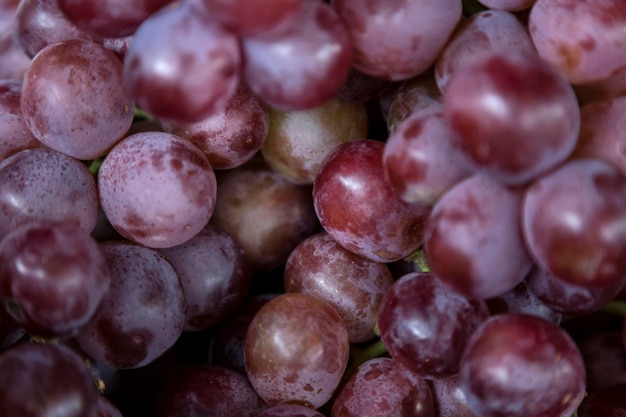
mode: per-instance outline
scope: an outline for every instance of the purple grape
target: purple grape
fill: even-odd
[[[450,82],[457,73],[465,71],[470,63],[493,52],[518,50],[534,52],[534,47],[527,30],[514,14],[501,10],[487,10],[475,14],[464,20],[459,24],[449,40],[445,48],[437,60],[435,73],[438,87],[445,93]]]
[[[244,83],[239,83],[238,87],[222,110],[197,123],[179,123],[163,120],[162,125],[164,130],[187,139],[202,150],[214,169],[230,169],[242,165],[253,157],[260,149],[267,137],[269,126],[269,112],[267,106],[256,97]]]
[[[95,180],[85,165],[70,157],[49,149],[28,149],[17,153],[0,162],[0,238],[16,227],[37,220],[59,221],[75,226],[88,233],[94,229],[98,216],[98,194]]]
[[[349,350],[348,334],[342,319],[334,308],[324,301],[310,295],[294,293],[287,293],[270,300],[260,309],[251,323],[246,338],[244,355],[246,371],[251,384],[265,402],[272,406],[282,403],[296,403],[306,405],[316,409],[325,404],[337,388],[347,365]]]
[[[289,24],[280,26],[273,31],[257,36],[242,38],[242,44],[244,60],[243,79],[260,98],[274,108],[285,111],[309,109],[321,105],[332,97],[340,88],[346,79],[349,71],[352,55],[352,46],[349,35],[343,23],[335,11],[327,4],[321,1],[302,1],[297,15]]]
[[[531,11],[529,18],[529,30],[536,48],[543,59],[560,70],[569,81],[574,84],[586,83],[604,79],[623,69],[626,64],[626,56],[621,52],[626,45],[626,34],[620,29],[626,22],[626,4],[621,0],[589,0],[585,1],[569,0],[537,0]]]
[[[301,241],[315,232],[317,225],[315,213],[313,207],[310,187],[293,184],[269,168],[263,158],[259,156],[236,168],[218,172],[217,179],[218,184],[215,211],[211,219],[211,223],[229,233],[241,246],[246,254],[246,259],[255,271],[267,271],[283,265],[291,252]]]
[[[10,28],[0,33],[0,79],[7,79],[22,80],[25,73],[31,62],[31,57],[28,56],[18,41],[14,28]]]
[[[368,139],[361,139],[348,142],[337,146],[323,161],[314,182],[313,194],[315,211],[323,227],[341,246],[354,253],[377,262],[390,262],[399,260],[409,255],[423,243],[423,231],[430,209],[422,206],[414,205],[404,202],[391,187],[385,178],[383,162],[384,143]]]
[[[453,133],[444,117],[442,106],[438,104],[433,104],[427,108],[415,111],[403,121],[394,128],[386,143],[383,155],[383,162],[386,176],[390,183],[403,200],[409,203],[427,206],[432,206],[447,191],[460,181],[470,176],[473,172],[460,149],[454,146]]]
[[[206,226],[213,212],[216,201],[216,179],[212,167],[199,149],[189,142],[175,135],[162,132],[143,132],[129,136],[119,143],[107,156],[98,173],[98,184],[102,208],[114,228],[122,235],[128,239],[149,247],[164,248],[182,244],[190,239]]]
[[[415,1],[363,0],[332,0],[331,3],[346,24],[354,43],[355,54],[352,65],[358,70],[375,77],[394,81],[407,79],[418,75],[432,65],[462,16],[462,3],[457,0],[419,0]]]
[[[20,0],[15,17],[15,31],[18,42],[29,57],[33,57],[42,49],[50,44],[73,39],[92,40],[92,38],[81,30],[68,20],[67,16],[59,9],[57,1],[39,0]]]
[[[483,417],[570,417],[585,395],[585,371],[582,357],[574,341],[558,326],[540,317],[522,314],[502,314],[493,317],[479,326],[472,336],[465,349],[460,364],[460,386],[467,397],[470,407],[476,415]]]
[[[105,256],[111,279],[110,289],[94,319],[78,333],[77,340],[83,350],[97,361],[115,368],[135,368],[147,365],[160,356],[176,342],[183,330],[186,305],[182,288],[174,269],[156,250],[125,242],[110,241],[100,245]]]
[[[122,64],[115,54],[99,44],[86,40],[70,40],[50,45],[38,53],[24,75],[21,106],[25,122],[35,137],[49,147],[78,159],[93,159],[104,155],[118,141],[122,138],[132,123],[134,103],[132,97],[123,89]]]
[[[622,226],[626,220],[626,178],[612,166],[602,161],[591,159],[574,159],[535,181],[526,191],[523,209],[523,230],[528,249],[537,266],[564,281],[591,289],[619,288],[626,279],[626,230]]]
[[[452,79],[447,88],[444,103],[445,113],[456,135],[458,145],[477,169],[499,181],[508,184],[522,184],[532,180],[565,160],[574,149],[578,137],[580,121],[579,109],[573,89],[561,74],[534,53],[523,53],[519,51],[499,51],[493,52],[474,61]]]
[[[65,347],[47,344],[37,344],[24,342],[0,354],[0,415],[15,417],[39,417],[44,416],[67,417],[93,417],[97,412],[98,391],[90,373],[80,357]]]
[[[353,140],[366,138],[368,134],[368,120],[366,106],[361,103],[347,102],[332,98],[320,106],[306,110],[287,112],[282,112],[275,110],[270,111],[270,127],[267,137],[261,149],[264,158],[271,168],[285,177],[292,182],[299,184],[312,184],[324,157],[340,144]]]
[[[187,304],[185,326],[185,330],[190,331],[205,330],[223,321],[234,313],[243,303],[248,295],[251,284],[251,271],[245,260],[245,253],[229,234],[209,225],[190,240],[180,245],[165,249],[160,251],[174,268],[181,283]]]
[[[214,114],[224,108],[229,98],[233,95],[238,84],[241,59],[239,45],[236,37],[211,20],[205,13],[191,2],[176,2],[159,10],[142,23],[133,35],[133,40],[124,58],[124,78],[126,87],[132,94],[138,106],[156,117],[184,123],[193,123],[198,122]]]
[[[450,376],[458,372],[460,359],[469,338],[480,323],[486,320],[490,314],[484,301],[470,300],[451,290],[434,275],[430,273],[410,273],[395,281],[384,297],[378,312],[378,326],[382,340],[392,357],[415,374],[428,379]]]
[[[97,38],[120,37],[133,34],[141,23],[158,10],[174,0],[101,0],[97,2],[86,2],[78,0],[58,0],[58,6],[68,19],[83,31]]]
[[[387,266],[349,252],[338,244],[329,234],[322,232],[305,239],[292,251],[286,263],[284,274],[286,292],[297,292],[315,296],[331,304],[341,316],[346,326],[351,343],[368,341],[375,336],[373,330],[376,324],[378,309],[385,293],[393,282],[393,278]]]
[[[75,336],[94,316],[109,287],[109,277],[104,257],[98,245],[88,233],[68,223],[32,222],[12,230],[0,243],[0,297],[15,320],[30,334],[46,338]]]
[[[22,84],[21,80],[15,79],[7,79],[0,82],[0,162],[13,154],[25,149],[43,147],[43,144],[34,137],[26,125],[22,115],[21,104],[20,105]]]
[[[507,188],[483,175],[474,175],[451,188],[434,206],[426,228],[424,247],[431,271],[452,288],[470,298],[485,299],[503,294],[522,282],[532,267],[532,261],[527,251],[521,231],[520,221],[523,192],[519,189]]]
[[[392,416],[415,417],[436,417],[436,412],[432,392],[427,382],[390,358],[375,358],[365,362],[358,367],[350,377],[334,400],[331,413],[331,417],[369,417]]]
[[[182,371],[167,381],[165,385],[158,395],[155,402],[155,417],[193,417],[197,416],[210,417],[230,416],[235,417],[257,417],[267,406],[254,390],[245,375],[233,370],[212,365],[198,365]]]
[[[469,407],[467,398],[460,385],[459,374],[454,375],[446,378],[437,378],[432,381],[432,391],[435,397],[438,413],[438,417],[478,417]]]

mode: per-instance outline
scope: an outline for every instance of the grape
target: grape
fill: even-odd
[[[175,135],[161,132],[145,132],[131,135],[119,143],[107,156],[98,173],[98,184],[102,208],[114,228],[126,238],[146,246],[157,248],[164,248],[182,244],[190,239],[206,226],[214,210],[216,201],[216,179],[212,168],[200,150],[189,142]]]
[[[245,373],[244,354],[245,336],[249,326],[259,309],[266,303],[277,296],[277,294],[269,293],[252,295],[237,312],[220,324],[215,326],[210,346],[209,356],[212,363],[236,370]]]
[[[620,384],[626,384],[626,353],[622,338],[622,331],[618,330],[602,330],[594,333],[589,336],[578,341],[578,345],[584,360],[586,375],[586,388],[588,393],[591,393],[604,390],[612,386]]]
[[[162,124],[164,130],[187,139],[201,149],[214,169],[230,169],[241,165],[251,159],[260,149],[268,134],[270,120],[268,108],[250,90],[244,83],[239,83],[238,88],[222,110],[197,123],[179,123],[163,120]]]
[[[243,251],[230,235],[214,227],[209,225],[188,241],[180,245],[165,249],[160,251],[174,268],[181,283],[187,304],[185,330],[194,331],[207,329],[223,321],[237,310],[243,303],[248,294],[251,284],[251,272],[249,267],[246,263]]]
[[[394,81],[406,79],[416,76],[432,65],[461,18],[463,4],[457,0],[419,0],[415,1],[385,0],[332,0],[331,4],[345,22],[353,41],[355,52],[352,65],[358,70],[375,77]]]
[[[623,226],[626,214],[626,179],[612,166],[602,161],[590,159],[574,159],[537,180],[526,191],[522,213],[523,232],[531,255],[538,267],[566,282],[588,288],[602,289],[620,287],[626,278],[626,231]]]
[[[505,51],[523,51],[534,52],[534,46],[526,28],[522,24],[515,15],[503,10],[486,10],[471,16],[459,24],[449,40],[445,48],[436,61],[435,72],[437,84],[445,96],[448,85],[457,73],[462,72],[473,62],[494,52]]]
[[[103,46],[107,49],[113,52],[123,61],[127,51],[131,44],[133,39],[133,35],[128,36],[115,38],[103,38]]]
[[[320,106],[308,110],[285,112],[270,110],[270,126],[267,138],[261,149],[264,158],[271,168],[293,182],[299,184],[312,184],[323,159],[333,148],[342,143],[357,139],[362,139],[368,136],[368,121],[366,108],[364,104],[357,102],[345,102],[338,99],[331,99]]]
[[[452,376],[444,378],[439,378],[432,380],[432,388],[436,401],[439,417],[478,417],[469,407],[466,396],[461,388],[458,373]]]
[[[387,129],[390,136],[399,124],[416,112],[442,102],[442,94],[437,84],[433,70],[427,70],[418,76],[402,82],[398,87],[390,101],[387,116]]]
[[[385,144],[374,140],[362,139],[348,142],[337,146],[323,161],[314,182],[313,194],[315,211],[323,227],[341,246],[352,252],[377,262],[392,262],[406,257],[418,248],[423,242],[423,229],[430,210],[424,206],[412,205],[401,200],[385,179],[382,158]]]
[[[343,249],[328,233],[322,232],[303,240],[291,253],[286,263],[284,272],[285,288],[287,292],[297,292],[315,296],[331,304],[341,316],[346,326],[350,342],[363,342],[373,338],[378,309],[384,295],[393,282],[393,278],[387,266],[361,257]]]
[[[62,346],[24,342],[0,354],[0,415],[15,417],[39,417],[44,416],[67,417],[93,417],[97,411],[96,407],[98,395],[95,383],[81,358],[70,350]]]
[[[66,155],[47,149],[27,149],[19,152],[0,162],[0,238],[16,227],[35,220],[46,220],[63,222],[75,226],[89,233],[95,228],[98,215],[98,196],[95,180],[85,165]]]
[[[601,391],[590,394],[582,403],[578,410],[578,417],[593,417],[597,416],[618,417],[626,415],[626,383],[622,383],[605,389]]]
[[[526,279],[526,283],[530,291],[548,307],[557,312],[570,315],[585,314],[594,312],[599,310],[616,296],[624,284],[624,279],[620,279],[606,285],[597,286],[592,283],[584,283],[576,284],[556,276],[540,268],[535,267]]]
[[[626,23],[626,4],[621,0],[591,0],[587,1],[567,0],[537,0],[531,11],[529,18],[529,30],[534,43],[541,57],[559,70],[571,83],[576,84],[598,81],[615,74],[626,66],[626,57],[622,52],[626,44],[626,34],[621,29]]]
[[[0,162],[9,156],[24,149],[35,148],[43,146],[32,134],[25,123],[20,106],[22,82],[17,79],[7,79],[0,81]]]
[[[11,79],[22,80],[23,76],[31,62],[31,58],[26,53],[18,41],[16,32],[14,28],[10,28],[0,33],[0,79]]]
[[[94,2],[86,2],[79,0],[58,0],[58,6],[69,20],[86,33],[99,38],[128,36],[132,34],[142,22],[159,9],[173,0],[140,0],[128,1],[110,0]]]
[[[122,81],[122,64],[114,54],[101,45],[85,40],[71,40],[50,45],[36,55],[24,76],[21,106],[25,122],[35,137],[49,147],[78,159],[92,159],[102,156],[118,141],[122,138],[132,123],[134,106],[132,98],[124,91]]]
[[[467,341],[479,324],[488,318],[489,313],[486,304],[482,301],[467,299],[460,294],[452,291],[434,275],[430,273],[409,273],[395,281],[384,297],[378,312],[378,325],[382,341],[393,358],[419,376],[428,379],[450,376],[458,372],[460,358]]]
[[[485,176],[474,175],[456,185],[439,200],[433,209],[426,228],[424,246],[430,268],[443,281],[452,288],[470,298],[485,299],[503,294],[522,282],[532,267],[532,261],[527,251],[521,231],[520,222],[523,193],[520,189],[507,188]]]
[[[280,295],[266,303],[258,312],[251,323],[246,336],[244,355],[246,371],[251,384],[265,402],[272,406],[282,403],[296,403],[316,409],[322,406],[329,400],[338,386],[347,364],[349,351],[348,335],[344,323],[336,310],[327,303],[310,295],[294,293]]]
[[[235,169],[218,172],[217,181],[218,185],[215,211],[210,222],[228,233],[243,247],[247,259],[254,271],[267,271],[278,267],[284,263],[292,250],[304,239],[315,232],[317,225],[313,207],[310,187],[293,184],[269,168],[262,158],[258,157]]]
[[[124,59],[124,79],[127,90],[131,92],[138,106],[156,117],[184,123],[193,123],[198,122],[222,110],[238,85],[241,55],[237,38],[217,24],[191,2],[175,2],[155,13],[142,23],[133,35],[133,39]]]
[[[361,364],[350,377],[335,399],[332,408],[331,417],[369,417],[392,416],[415,417],[432,417],[436,416],[433,396],[427,382],[409,371],[391,358],[374,358]]]
[[[623,114],[626,110],[626,96],[619,96],[614,98],[593,102],[581,107],[581,124],[579,138],[571,158],[595,158],[603,160],[611,164],[626,176],[626,133],[626,118]]]
[[[158,395],[155,402],[156,417],[193,417],[197,416],[210,417],[221,417],[225,416],[242,417],[257,417],[267,406],[254,390],[244,374],[226,368],[210,365],[199,365],[182,371],[168,381]]]
[[[247,36],[251,36],[260,35],[273,29],[279,26],[291,23],[295,18],[303,2],[303,0],[198,0],[202,1],[208,12],[218,21],[226,27],[240,35]]]
[[[272,31],[256,36],[242,38],[242,47],[244,60],[243,71],[243,79],[258,96],[272,107],[283,111],[302,110],[319,106],[328,100],[340,89],[347,77],[349,71],[352,54],[352,46],[348,32],[336,12],[328,5],[321,1],[312,1],[304,0],[298,13],[290,24],[281,26]]]
[[[324,415],[317,411],[307,407],[301,405],[293,404],[280,404],[275,406],[274,406],[267,409],[257,416],[255,417],[324,417]]]
[[[412,115],[394,128],[386,143],[383,155],[383,164],[386,176],[392,186],[404,201],[409,203],[432,207],[441,196],[458,182],[470,176],[473,172],[461,151],[454,146],[453,134],[443,114],[443,110],[441,104],[433,104],[425,109],[414,111]]]
[[[109,277],[103,256],[96,242],[85,231],[66,223],[32,222],[13,230],[0,242],[0,297],[15,320],[31,334],[43,337],[68,337],[73,336],[92,319],[109,287]]]
[[[532,290],[529,283],[529,276],[532,276],[536,270],[531,270],[527,278],[514,288],[496,297],[485,300],[492,315],[503,313],[524,313],[538,316],[548,320],[556,324],[560,324],[562,319],[562,314],[543,302]]]
[[[506,184],[521,184],[532,180],[565,160],[573,151],[578,137],[580,121],[579,108],[571,85],[553,68],[534,54],[501,52],[492,53],[468,65],[465,70],[455,76],[447,87],[444,103],[445,113],[456,135],[458,145],[478,170]]]
[[[15,29],[18,42],[29,57],[33,57],[42,49],[50,44],[73,39],[92,40],[92,38],[81,30],[68,20],[65,14],[59,9],[57,1],[41,0],[20,0],[15,17]]]
[[[97,361],[115,368],[135,368],[147,365],[160,356],[176,342],[183,329],[186,305],[182,288],[174,269],[156,250],[121,241],[113,241],[100,244],[105,257],[111,280],[109,292],[104,298],[98,312],[92,321],[80,331],[76,339],[83,350]]]
[[[343,84],[337,92],[336,97],[343,101],[354,102],[365,102],[370,101],[382,95],[386,89],[390,87],[391,83],[387,81],[371,77],[351,67],[349,71],[346,79]]]
[[[582,357],[574,341],[558,326],[540,317],[522,314],[502,314],[493,317],[481,324],[471,337],[464,351],[460,365],[460,385],[468,399],[469,406],[478,416],[485,417],[522,417],[569,417],[581,402],[585,392],[585,372]]]

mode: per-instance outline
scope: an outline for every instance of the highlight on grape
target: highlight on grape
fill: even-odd
[[[626,414],[626,1],[617,0],[0,0],[0,417],[600,417]]]

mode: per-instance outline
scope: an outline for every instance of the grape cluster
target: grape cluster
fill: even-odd
[[[626,415],[626,34],[626,3],[620,0],[229,0],[0,0],[0,417],[580,417]]]

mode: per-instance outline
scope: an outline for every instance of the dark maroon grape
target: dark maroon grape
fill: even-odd
[[[486,320],[489,314],[486,304],[482,301],[470,300],[456,292],[452,291],[434,275],[430,273],[410,273],[395,281],[384,297],[378,313],[378,326],[382,340],[392,357],[417,375],[426,378],[439,378],[453,375],[458,372],[460,359],[469,338],[480,323]]]
[[[180,245],[165,249],[160,251],[174,268],[181,283],[187,304],[185,326],[186,331],[197,331],[210,328],[223,321],[234,313],[246,299],[251,285],[251,270],[245,259],[245,253],[229,234],[209,225],[190,240]]]
[[[189,140],[203,152],[214,169],[231,169],[241,165],[251,159],[260,149],[267,137],[269,126],[269,112],[267,106],[256,97],[244,83],[239,83],[238,87],[223,109],[203,120],[196,123],[179,123],[165,120],[161,121],[164,130]]]
[[[287,25],[281,26],[270,32],[259,36],[243,37],[242,42],[244,60],[243,73],[244,80],[259,97],[273,107],[284,111],[308,109],[319,106],[334,96],[346,79],[350,66],[352,55],[352,46],[349,35],[342,21],[333,9],[322,1],[302,1],[297,16]]]
[[[522,314],[500,314],[481,324],[472,336],[465,349],[460,363],[460,385],[468,399],[470,407],[476,415],[483,417],[566,417],[571,416],[583,399],[585,392],[585,371],[582,356],[574,341],[558,326],[540,317]]]
[[[462,16],[462,3],[456,0],[435,1],[431,0],[404,1],[396,0],[333,0],[331,3],[346,24],[354,43],[355,55],[352,66],[364,73],[375,77],[393,81],[406,79],[416,76],[432,65]]]
[[[257,417],[267,406],[254,390],[245,375],[233,370],[213,365],[198,365],[182,371],[167,381],[165,385],[158,395],[155,402],[155,417],[221,417],[225,416],[234,417]]]
[[[73,336],[93,318],[109,288],[109,277],[104,257],[98,245],[87,232],[67,223],[31,222],[13,230],[0,242],[0,296],[9,312],[17,322],[31,334],[45,338]]]
[[[155,250],[121,241],[117,242],[111,241],[100,245],[105,256],[111,279],[110,289],[94,319],[82,329],[77,338],[81,348],[97,361],[116,368],[134,368],[146,365],[160,356],[176,342],[183,330],[186,306],[182,288],[175,271],[171,265]]]
[[[385,178],[383,162],[384,143],[367,139],[361,139],[348,142],[337,146],[323,161],[315,179],[313,193],[315,211],[323,227],[341,246],[352,252],[377,262],[392,262],[406,257],[418,248],[423,242],[423,231],[430,209],[425,207],[404,202],[391,187]]]
[[[95,179],[84,164],[64,154],[48,149],[26,149],[0,162],[0,239],[14,228],[32,221],[44,220],[61,222],[75,226],[88,233],[94,229],[98,216],[98,195]]]
[[[58,0],[58,7],[72,23],[85,32],[99,38],[128,36],[132,34],[144,20],[161,8],[174,0],[100,0],[96,2],[87,2],[79,0]]]
[[[132,123],[134,104],[132,96],[123,88],[122,71],[122,64],[116,55],[99,44],[86,40],[70,40],[50,45],[38,53],[25,73],[23,82],[21,104],[24,120],[34,136],[50,148],[79,159],[93,159],[104,155],[118,141],[122,138]]]
[[[201,151],[187,140],[165,132],[140,132],[126,138],[114,147],[107,156],[98,173],[98,185],[101,204],[106,216],[114,228],[127,239],[155,248],[165,248],[181,244],[189,240],[204,228],[212,215],[216,201],[216,179],[212,168]]]
[[[137,106],[157,117],[184,123],[193,123],[198,122],[223,109],[227,101],[234,93],[239,81],[240,61],[240,48],[236,37],[214,22],[190,2],[176,2],[159,10],[142,23],[135,33],[124,59],[124,77],[126,88],[136,100]]]
[[[93,417],[97,412],[98,391],[90,373],[80,357],[65,347],[54,345],[29,343],[25,342],[0,354],[0,415],[14,417],[40,417],[44,416],[67,417]]]
[[[436,417],[436,412],[432,393],[426,381],[414,374],[392,359],[388,358],[374,358],[360,365],[350,377],[334,400],[331,413],[331,417],[372,417],[391,416],[414,417]]]
[[[604,390],[612,386],[622,384],[626,384],[626,351],[624,347],[623,336],[621,330],[602,330],[599,325],[597,331],[586,337],[581,338],[577,342],[584,361],[586,373],[586,389],[588,393],[592,393]]]
[[[393,278],[387,266],[352,253],[343,248],[329,235],[323,232],[312,236],[303,241],[291,252],[285,267],[284,275],[286,291],[303,293],[315,296],[331,304],[341,316],[347,328],[350,342],[363,342],[373,338],[378,309],[384,295],[393,282]]]
[[[593,393],[586,397],[578,409],[577,417],[622,417],[626,416],[626,383],[618,384]]]
[[[255,271],[270,270],[284,264],[292,250],[304,239],[315,232],[317,224],[313,207],[310,187],[293,184],[267,166],[263,159],[259,156],[234,169],[217,172],[217,194],[215,210],[210,222],[232,235],[245,251],[247,260]]]
[[[445,113],[456,135],[458,145],[478,170],[506,184],[521,184],[532,180],[565,160],[574,149],[578,137],[580,121],[578,102],[571,86],[559,72],[533,53],[497,50],[472,62],[452,79],[447,88],[444,103]]]
[[[287,293],[270,300],[260,309],[251,323],[246,338],[244,355],[246,372],[253,387],[268,404],[273,406],[282,403],[296,403],[318,408],[327,402],[339,385],[348,361],[349,347],[347,330],[340,316],[330,304],[310,295],[294,293]]]

